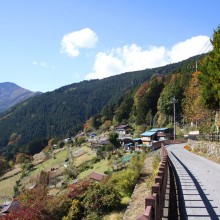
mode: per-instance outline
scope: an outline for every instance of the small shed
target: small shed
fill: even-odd
[[[141,138],[135,138],[133,139],[135,147],[136,148],[140,146],[137,146],[142,144],[142,142]]]

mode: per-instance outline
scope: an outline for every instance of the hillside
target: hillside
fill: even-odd
[[[190,76],[194,69],[189,69],[188,66],[193,66],[198,57],[193,57],[188,60],[162,67],[133,72],[125,73],[100,80],[83,81],[83,82],[73,84],[63,87],[52,92],[48,92],[21,103],[7,112],[0,115],[0,129],[1,133],[0,142],[0,153],[10,158],[23,146],[22,150],[29,154],[32,153],[30,148],[39,147],[38,152],[41,150],[39,144],[37,145],[33,142],[44,143],[45,138],[75,135],[82,127],[83,123],[90,118],[90,117],[100,113],[104,108],[112,103],[117,103],[128,92],[136,89],[145,82],[151,79],[153,76],[158,75],[164,76],[173,73],[188,73]],[[36,148],[33,153],[37,153]]]
[[[33,92],[18,86],[18,85],[15,84],[10,82],[3,82],[5,83],[0,83],[0,113],[5,111],[12,107],[13,106],[27,99],[40,94],[40,92]]]

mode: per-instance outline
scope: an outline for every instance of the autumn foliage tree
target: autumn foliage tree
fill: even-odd
[[[0,219],[3,220],[16,220],[14,219],[19,220],[42,220],[40,212],[37,211],[29,207],[24,206],[20,205],[20,208],[19,206],[18,210],[10,212],[10,213],[6,215],[1,217]]]
[[[201,90],[199,86],[199,83],[198,78],[201,73],[199,72],[195,72],[194,74],[193,72],[192,78],[189,84],[184,93],[185,97],[186,97],[183,102],[183,112],[185,120],[189,123],[192,123],[197,126],[201,126],[206,127],[206,128],[210,126],[210,122],[211,114],[210,110],[204,107],[201,102]]]
[[[72,199],[77,199],[85,193],[88,188],[91,184],[91,181],[82,181],[72,184],[71,183],[68,187],[68,197]]]
[[[67,214],[68,210],[71,205],[71,201],[67,196],[65,193],[62,195],[57,195],[56,197],[50,196],[48,195],[48,191],[45,185],[38,185],[36,188],[25,190],[22,194],[18,196],[18,199],[21,204],[21,207],[16,213],[18,217],[22,212],[24,217],[25,215],[29,216],[30,215],[32,217],[22,218],[17,218],[20,220],[26,219],[29,220],[43,220],[52,219],[57,220],[62,219],[63,216]],[[31,211],[31,215],[29,214],[29,210]]]
[[[36,210],[40,211],[44,209],[47,199],[47,190],[45,186],[41,185],[40,185],[35,188],[26,190],[20,195],[19,195],[18,199],[21,203],[21,204],[34,210]]]

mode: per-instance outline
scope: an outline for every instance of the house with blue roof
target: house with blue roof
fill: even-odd
[[[143,145],[151,145],[152,141],[155,140],[157,132],[153,131],[147,131],[141,134],[141,138]]]
[[[152,145],[152,142],[156,141],[160,141],[164,140],[171,139],[173,131],[171,128],[152,128],[152,129],[141,134],[141,139],[143,143],[143,145]]]
[[[160,141],[165,140],[172,139],[173,131],[173,129],[171,128],[154,128],[149,131],[157,132],[157,139],[155,140]]]

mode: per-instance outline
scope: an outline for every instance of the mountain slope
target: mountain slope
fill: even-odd
[[[90,117],[100,113],[100,112],[106,105],[117,102],[125,93],[138,87],[153,76],[158,74],[163,75],[167,75],[171,73],[186,71],[187,67],[188,66],[194,64],[198,57],[194,57],[192,58],[178,63],[172,64],[162,67],[133,72],[125,73],[100,80],[83,81],[83,82],[73,84],[63,87],[52,92],[48,92],[41,95],[25,101],[14,107],[9,111],[0,115],[0,153],[16,152],[15,145],[11,146],[7,144],[12,142],[10,137],[19,137],[16,145],[18,148],[25,145],[26,152],[29,152],[29,144],[31,141],[58,136],[58,137],[76,134],[82,127],[83,123]],[[187,70],[189,72],[193,70]]]
[[[36,95],[41,94],[38,92],[33,92],[25,89],[13,83],[9,82],[3,82],[5,83],[0,83],[0,112],[3,112],[7,110],[13,106],[23,101]]]

